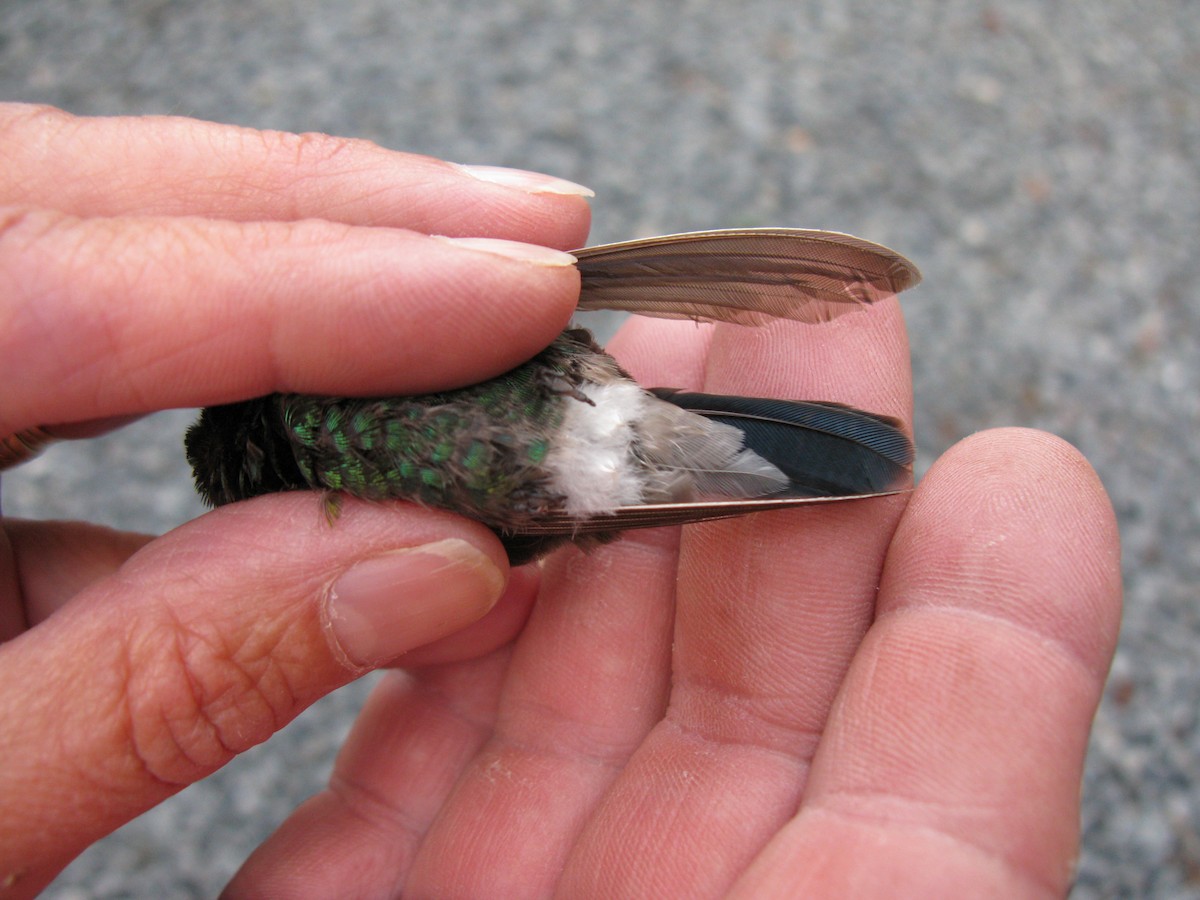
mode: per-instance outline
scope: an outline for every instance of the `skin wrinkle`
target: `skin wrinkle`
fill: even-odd
[[[289,675],[289,666],[285,665],[286,657],[283,651],[291,647],[300,646],[304,635],[309,630],[292,619],[287,619],[282,630],[272,629],[268,631],[268,642],[256,649],[250,660],[258,659],[266,662],[254,683],[258,687],[254,696],[261,695],[273,717],[269,733],[273,733],[283,727],[294,715],[296,710],[303,707],[302,693]],[[247,718],[236,713],[233,717],[235,722]],[[260,741],[255,734],[251,739],[253,745]],[[277,698],[271,703],[271,697]]]
[[[395,822],[416,841],[421,840],[432,824],[432,819],[421,826],[414,819],[415,814],[396,802],[406,799],[403,792],[389,794],[373,789],[347,772],[343,766],[335,764],[329,783],[330,790],[340,798],[350,812],[372,825]],[[408,699],[420,703],[423,715],[431,715],[461,724],[478,739],[479,745],[485,741],[493,726],[493,722],[470,714],[461,704],[456,703],[454,695],[423,679],[410,677],[406,683]],[[358,806],[360,802],[366,803],[371,809],[384,815],[373,816]],[[392,674],[398,676],[406,673],[398,671]]]
[[[13,113],[7,112],[2,121],[7,122],[7,127],[0,125],[0,135],[6,139],[0,141],[0,146],[22,146],[26,148],[37,146],[39,162],[49,155],[49,146],[57,136],[68,128],[75,118],[54,107],[44,104],[18,105]],[[0,171],[12,171],[6,168]]]
[[[309,164],[315,169],[319,169],[324,165],[336,161],[339,156],[365,146],[375,147],[371,142],[361,142],[351,138],[332,136],[316,132],[306,132],[295,135],[286,132],[270,131],[264,136],[276,139],[282,149],[293,151],[293,162],[298,170]]]
[[[231,284],[229,291],[203,290],[204,300],[225,298],[222,303],[238,314],[227,318],[237,321],[239,329],[263,336],[256,340],[246,340],[242,353],[248,353],[253,346],[257,360],[267,359],[270,366],[256,366],[260,369],[266,369],[263,390],[269,390],[282,380],[279,345],[280,341],[274,337],[282,318],[281,311],[261,303],[245,303],[245,291],[256,289],[256,281]],[[203,241],[206,247],[227,259],[234,271],[254,271],[254,261],[245,257],[248,244],[250,252],[276,238],[280,224],[248,223],[220,232],[194,228],[187,219],[183,219],[187,231],[179,235],[178,249],[183,253],[187,248]],[[195,367],[202,366],[200,348],[227,340],[226,327],[218,328],[214,319],[214,326],[205,337],[178,344],[141,363],[143,367],[168,365],[172,359],[189,356],[197,359]],[[289,230],[287,243],[296,245],[299,251],[318,248],[312,240],[296,240],[297,227]],[[188,289],[180,298],[179,309],[186,312],[191,305],[186,294],[200,292]],[[289,276],[287,271],[262,272],[276,279]],[[274,291],[266,291],[265,296],[283,300],[288,299]],[[135,346],[143,346],[146,342],[138,340]]]
[[[402,674],[409,678],[412,688],[428,699],[435,700],[453,716],[467,724],[471,728],[490,733],[494,730],[498,712],[499,697],[495,696],[488,702],[485,710],[478,712],[473,711],[479,704],[470,688],[463,689],[457,678],[449,678],[449,687],[440,686],[448,671],[463,664],[457,663],[450,666],[431,666],[414,675],[404,670],[395,670],[389,673],[389,677],[397,677]],[[512,655],[512,642],[484,656],[500,672],[507,671]],[[463,697],[472,697],[471,703],[463,703]]]
[[[281,292],[267,291],[265,295],[275,301],[271,304],[257,303],[242,304],[238,319],[253,330],[260,337],[252,343],[257,344],[257,352],[261,354],[256,363],[263,375],[262,386],[264,390],[286,389],[283,360],[286,355],[282,348],[287,344],[281,333],[280,325],[287,319],[278,305],[286,298]],[[297,230],[294,226],[287,230],[287,244],[290,248],[296,242]],[[219,330],[211,334],[211,340],[220,343],[223,339]],[[230,302],[236,302],[237,291],[229,291]],[[267,227],[260,224],[259,231],[266,238]]]
[[[899,824],[906,828],[928,827],[938,833],[944,830],[925,823],[944,820],[954,821],[957,828],[964,819],[977,819],[981,813],[990,820],[1007,806],[1002,802],[990,804],[979,803],[971,805],[945,802],[939,802],[940,798],[926,795],[918,798],[902,795],[892,790],[847,789],[823,790],[819,801],[814,803],[814,808],[887,827]],[[949,813],[949,817],[925,815],[929,813]],[[848,801],[833,805],[829,800]]]
[[[732,622],[714,619],[710,614],[710,625],[725,630],[736,628],[738,632],[761,631],[774,635],[783,634],[779,629],[803,629],[806,644],[819,650],[820,667],[814,667],[811,650],[805,659],[794,656],[792,647],[777,637],[757,646],[760,656],[766,657],[751,669],[740,659],[737,669],[723,668],[721,681],[712,681],[708,686],[760,681],[768,674],[772,683],[782,680],[790,685],[791,695],[808,690],[814,697],[823,694],[822,685],[839,681],[850,662],[842,652],[828,653],[844,646],[849,636],[857,643],[870,626],[870,614],[863,611],[873,607],[874,596],[868,604],[848,601],[845,588],[818,592],[814,584],[805,587],[806,601],[804,608],[790,611],[787,619],[771,623],[749,622],[739,613]],[[761,551],[750,554],[753,565],[761,567],[767,554]],[[744,525],[732,525],[745,533],[750,527],[751,517],[747,517]],[[826,699],[822,718],[827,715],[832,695]],[[686,683],[705,684],[693,678]],[[795,663],[790,667],[781,663],[788,661]],[[738,574],[734,580],[741,582],[743,577]],[[746,694],[748,700],[755,695]]]
[[[693,736],[709,744],[732,747],[742,746],[766,751],[784,758],[803,761],[806,766],[811,762],[822,737],[824,720],[818,729],[802,727],[787,720],[785,716],[769,717],[761,714],[753,708],[762,698],[720,689],[693,679],[679,685],[698,693],[703,698],[715,698],[720,713],[710,713],[711,707],[705,699],[688,698],[688,705],[696,702],[703,715],[692,714],[684,719],[678,712],[678,703],[674,700],[662,724],[672,727],[679,733]],[[727,723],[736,718],[736,728],[731,728]],[[739,738],[729,737],[728,731],[735,731]],[[782,694],[779,699],[788,702],[792,699]],[[714,727],[713,721],[721,722],[721,727]],[[762,727],[751,728],[754,723]]]
[[[74,177],[66,184],[64,211],[74,211],[81,206],[103,210],[111,193],[124,193],[127,189],[126,181],[103,167],[97,167],[97,159],[88,154],[75,154],[76,164],[69,167]],[[130,128],[113,136],[120,139],[123,145],[119,151],[119,158],[139,161],[136,173],[128,173],[143,180],[166,171],[166,166],[141,161],[144,157]],[[58,147],[83,148],[93,145],[93,135],[85,118],[74,118],[65,123],[63,135],[53,141]],[[51,161],[53,154],[48,151],[46,169],[61,169]],[[42,192],[34,191],[35,196]]]
[[[1013,618],[976,608],[968,608],[945,603],[924,602],[907,599],[902,606],[885,611],[876,621],[881,622],[890,619],[900,619],[911,616],[932,613],[985,622],[991,625],[1003,627],[1032,639],[1040,645],[1055,648],[1072,666],[1077,668],[1089,680],[1108,671],[1106,663],[1099,668],[1089,662],[1076,646],[1061,636],[1040,630],[1029,624]],[[962,580],[956,580],[955,584],[962,585]]]
[[[429,823],[416,821],[413,814],[386,793],[372,789],[335,768],[329,779],[327,790],[339,800],[343,809],[355,818],[387,837],[389,843],[395,845],[407,841],[417,845],[429,829]]]
[[[1064,885],[1055,883],[1039,878],[1036,874],[1016,865],[1002,854],[966,839],[963,835],[939,828],[927,823],[914,823],[910,821],[904,824],[904,832],[908,834],[923,833],[946,841],[960,848],[973,852],[1011,877],[1016,882],[1035,886],[1039,892],[1054,897],[1061,897]],[[877,820],[867,816],[856,815],[849,809],[810,806],[803,810],[798,818],[817,818],[824,816],[843,822],[852,828],[862,825],[887,833],[893,831],[893,822]]]
[[[117,704],[121,715],[112,717],[112,721],[120,723],[117,736],[123,746],[128,749],[128,758],[137,765],[139,777],[171,794],[182,786],[175,781],[162,778],[138,738],[137,715],[133,710],[141,705],[138,688],[133,687],[134,674],[137,670],[133,657],[132,643],[128,639],[121,641],[121,649],[116,660],[120,670],[119,681],[121,688],[117,695]]]
[[[318,185],[327,179],[323,173],[344,151],[353,147],[353,141],[310,134],[295,135],[277,131],[249,135],[249,139],[259,141],[264,152],[261,160],[244,178],[255,190],[268,196],[277,216],[286,219],[299,219],[307,217],[304,208],[306,192],[296,190],[310,183]],[[346,170],[336,166],[336,178],[352,173],[357,174],[363,170]],[[359,202],[361,195],[345,198],[347,206]],[[242,147],[237,147],[234,154],[235,159],[243,155]],[[325,204],[319,204],[323,209],[330,210],[336,208]],[[287,165],[281,165],[278,158],[287,159]]]
[[[150,721],[156,721],[160,727],[154,729],[154,748],[139,740],[138,755],[161,782],[183,786],[214,770],[234,755],[234,751],[223,742],[218,725],[208,714],[203,683],[189,661],[183,625],[176,619],[173,625],[156,631],[165,631],[169,638],[162,650],[163,660],[150,664],[143,662],[135,671],[153,673],[146,680],[159,686],[161,693],[140,704],[138,721],[147,722],[145,711],[152,705],[155,709]],[[181,684],[192,702],[186,710],[171,702],[179,695],[177,690],[164,691],[161,686]],[[162,746],[164,733],[170,739],[167,747]],[[182,773],[177,775],[167,775],[172,769]],[[219,752],[213,752],[213,744],[220,748]]]
[[[510,699],[505,705],[508,709],[498,717],[493,736],[493,747],[498,754],[508,749],[516,750],[526,755],[550,759],[586,762],[619,771],[645,739],[644,734],[617,741],[604,739],[598,732],[613,730],[609,728],[599,728],[584,718],[570,716],[544,703],[525,701],[518,704]],[[526,727],[524,715],[532,712],[531,718],[542,723],[541,727],[533,729]],[[511,721],[517,717],[510,715],[513,707],[523,714],[517,728],[510,728]],[[514,735],[518,732],[524,732],[534,739],[519,739]],[[619,724],[614,730],[624,730]],[[564,735],[570,737],[570,741],[562,739]]]
[[[19,616],[15,632],[0,631],[0,647],[7,640],[20,634],[32,626],[32,616],[28,604],[29,586],[25,577],[23,577],[24,567],[20,565],[19,551],[15,546],[2,518],[2,511],[0,511],[0,528],[3,532],[2,565],[0,565],[0,572],[11,573],[11,578],[6,578],[13,586],[13,596]]]
[[[442,304],[434,302],[444,287],[436,284],[427,286],[421,293],[413,293],[402,308],[389,298],[390,291],[378,289],[396,280],[396,272],[390,266],[377,262],[368,270],[356,265],[352,271],[353,279],[343,279],[343,283],[334,289],[340,293],[339,303],[347,316],[354,316],[359,327],[364,320],[375,320],[379,331],[388,331],[400,335],[412,330],[412,319],[424,315],[424,327],[430,327],[430,319],[442,315]],[[287,314],[286,306],[293,302],[293,295],[280,291],[269,291],[266,295],[274,299],[275,306],[255,304],[266,326],[264,337],[259,343],[269,362],[271,383],[266,390],[285,390],[296,389],[284,377],[282,360],[289,355],[288,348],[294,345],[296,336],[295,325]],[[324,252],[331,242],[326,235],[318,242],[309,237],[312,219],[289,224],[288,245],[300,251]],[[349,346],[349,342],[338,334],[336,323],[329,323],[328,346]],[[397,230],[417,242],[418,238],[410,232]],[[342,234],[349,234],[351,226],[345,226]],[[456,290],[458,286],[453,283],[448,289]],[[302,291],[312,290],[307,286],[301,286]],[[404,365],[401,359],[396,366]]]
[[[395,189],[386,182],[378,180],[378,187],[370,190],[359,190],[345,197],[340,204],[330,202],[312,203],[308,196],[317,197],[327,192],[321,185],[335,182],[348,176],[368,176],[379,168],[374,159],[377,154],[381,157],[387,151],[370,141],[338,137],[310,132],[298,135],[280,131],[252,132],[245,138],[258,143],[264,156],[245,178],[251,188],[270,197],[273,206],[283,201],[287,207],[275,209],[276,215],[284,219],[301,219],[314,215],[304,207],[323,209],[324,216],[340,208],[368,207],[373,209],[376,204],[363,203],[370,198],[385,197]],[[343,166],[340,157],[348,155],[353,159],[364,151],[370,152],[372,159],[350,166]],[[244,154],[242,148],[238,146],[232,156],[236,159]],[[307,186],[316,186],[312,191],[301,190]],[[279,158],[287,160],[287,165],[280,165]],[[374,223],[359,221],[367,225]]]
[[[202,631],[165,609],[160,611],[168,619],[149,626],[140,623],[127,639],[131,677],[126,685],[132,707],[138,694],[136,721],[153,723],[148,736],[133,735],[133,749],[147,771],[164,783],[184,785],[215,769],[288,721],[300,702],[287,678],[271,678],[280,671],[274,654],[279,646],[286,645],[286,637],[271,630],[265,642],[261,633],[245,635],[238,646],[227,644],[216,625]],[[231,734],[225,720],[252,724]],[[176,705],[181,696],[191,697],[186,709]]]
[[[133,397],[137,408],[144,409],[154,405],[143,391],[137,389],[138,380],[129,370],[123,369],[118,373],[105,364],[105,357],[121,356],[120,347],[128,342],[119,321],[122,304],[117,302],[103,303],[93,309],[100,327],[89,329],[89,345],[102,345],[85,370],[76,370],[75,377],[79,380],[91,380],[95,385],[91,405],[104,407],[100,398],[125,394]],[[116,272],[121,282],[96,296],[117,301],[128,296],[138,296],[138,285],[149,285],[152,291],[156,280],[154,270],[157,261],[129,246],[128,239],[119,231],[112,231],[106,236],[108,243],[97,245],[95,239],[82,243],[81,252],[103,259],[105,265],[94,265],[95,271]],[[174,226],[161,229],[159,236],[165,240],[177,236]],[[182,253],[188,252],[187,241],[177,240],[174,249]],[[114,257],[118,264],[111,268],[106,264]],[[111,385],[106,386],[106,373]],[[65,283],[71,283],[73,279],[68,278]]]
[[[435,161],[438,165],[430,167],[429,173],[413,180],[411,194],[405,197],[404,202],[407,214],[416,220],[426,224],[426,230],[433,235],[447,230],[448,221],[436,211],[443,205],[438,200],[445,187],[441,182],[441,175],[450,171],[457,177],[463,177],[452,164]],[[532,213],[514,217],[511,210],[505,210],[506,221],[511,222],[523,230],[533,230],[539,217]],[[473,231],[486,235],[496,227],[498,214],[481,215],[474,223]],[[383,182],[378,189],[362,196],[386,198],[394,190]],[[382,203],[380,208],[389,209],[393,203]]]

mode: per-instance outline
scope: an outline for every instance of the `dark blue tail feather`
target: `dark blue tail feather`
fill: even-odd
[[[660,388],[652,391],[656,396],[690,411],[738,428],[745,436],[746,446],[782,470],[791,481],[785,496],[842,496],[880,492],[907,487],[911,480],[912,445],[898,420],[835,403],[717,395]]]

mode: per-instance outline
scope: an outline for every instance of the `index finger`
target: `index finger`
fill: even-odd
[[[431,391],[478,381],[517,365],[549,343],[568,321],[578,296],[578,275],[568,254],[540,246],[484,239],[440,239],[409,231],[348,226],[324,221],[241,223],[199,218],[77,218],[43,210],[0,211],[0,382],[7,386],[0,410],[0,435],[38,426],[139,414],[163,408],[216,404],[277,391],[359,395]]]

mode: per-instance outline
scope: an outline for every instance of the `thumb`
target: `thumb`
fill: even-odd
[[[87,845],[273,734],[318,698],[367,670],[456,631],[484,616],[504,591],[508,566],[500,544],[486,528],[447,514],[413,507],[347,502],[336,524],[328,524],[310,494],[268,497],[214,511],[148,544],[113,573],[88,587],[39,625],[0,647],[0,896],[31,896]]]

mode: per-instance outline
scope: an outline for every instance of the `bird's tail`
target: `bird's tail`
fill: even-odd
[[[794,401],[719,395],[659,388],[652,391],[656,396],[686,410],[736,428],[742,433],[745,447],[780,470],[787,478],[787,486],[773,495],[783,497],[834,497],[885,492],[904,488],[911,482],[912,444],[896,419],[835,403],[812,401]]]

